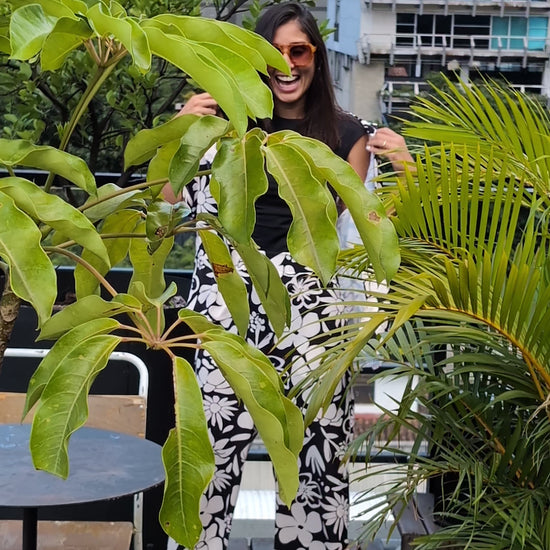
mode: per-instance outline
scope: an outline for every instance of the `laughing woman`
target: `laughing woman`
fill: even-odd
[[[290,76],[270,68],[268,82],[274,96],[274,116],[258,125],[266,131],[292,130],[323,141],[338,155],[349,162],[361,178],[365,179],[369,162],[366,133],[360,122],[337,106],[330,77],[326,49],[316,21],[306,8],[294,1],[271,6],[259,20],[256,30],[282,53],[290,69]],[[277,500],[275,549],[341,550],[347,545],[348,513],[348,477],[340,459],[350,440],[352,432],[352,399],[344,379],[325,415],[316,419],[307,429],[300,459],[300,485],[297,497],[289,509]],[[337,296],[331,288],[324,288],[311,271],[294,261],[288,251],[287,236],[292,219],[290,208],[279,196],[276,182],[270,176],[268,192],[256,202],[256,226],[252,237],[277,268],[292,300],[292,334],[278,342],[245,272],[243,277],[249,288],[251,319],[247,338],[249,342],[267,354],[280,372],[284,370],[287,387],[291,387],[303,377],[306,357],[314,345],[322,345],[323,336],[336,327],[330,316],[336,311]],[[196,373],[202,388],[207,419],[216,457],[216,474],[205,494],[202,504],[203,535],[198,547],[214,550],[223,550],[227,545],[244,462],[256,432],[249,415],[206,352],[199,350],[196,360]],[[218,290],[204,251],[199,243],[188,306],[227,328],[235,330],[229,313]],[[209,190],[209,178],[202,177],[189,184],[187,191],[195,212],[214,212],[216,207]],[[217,104],[211,96],[205,93],[191,97],[180,114],[217,114]]]

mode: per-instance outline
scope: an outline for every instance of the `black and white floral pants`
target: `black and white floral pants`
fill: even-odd
[[[346,468],[339,462],[352,436],[352,397],[345,379],[338,390],[328,411],[307,429],[300,459],[300,481],[298,494],[290,509],[278,500],[275,520],[276,526],[275,549],[341,550],[346,546],[349,511],[348,477]],[[251,418],[207,353],[199,349],[196,359],[196,372],[203,394],[205,411],[216,459],[216,473],[203,498],[201,505],[202,535],[196,549],[224,550],[227,546],[233,513],[237,499],[243,465],[249,448],[256,435]],[[255,291],[250,291],[251,318],[247,340],[268,355],[280,373],[288,365],[288,358],[284,357],[294,350],[291,369],[286,378],[287,388],[297,383],[312,366],[305,364],[318,354],[322,336],[335,328],[335,323],[328,318],[337,311],[336,296],[333,291],[322,288],[318,279],[307,269],[294,262],[288,253],[282,253],[272,259],[291,295],[292,321],[290,329],[275,347],[276,340]],[[188,306],[229,330],[236,332],[228,310],[219,292],[211,269],[203,249],[199,245]],[[235,265],[250,288],[250,280],[235,255]]]

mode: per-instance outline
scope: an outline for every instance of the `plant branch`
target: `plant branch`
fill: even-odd
[[[58,246],[44,246],[44,251],[51,253],[57,253],[66,256],[82,266],[89,271],[108,292],[111,296],[115,297],[118,293],[99,271],[89,263],[79,256],[70,251]]]
[[[91,101],[95,96],[100,88],[119,62],[126,56],[127,50],[121,46],[118,52],[109,59],[107,57],[99,64],[96,72],[92,79],[89,83],[86,90],[80,99],[67,125],[64,129],[59,149],[63,151],[65,150],[72,135],[77,125],[82,117],[85,113]],[[55,174],[51,171],[43,188],[47,192],[50,190]]]

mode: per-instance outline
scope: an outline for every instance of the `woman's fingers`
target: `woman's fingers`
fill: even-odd
[[[180,111],[175,116],[179,116],[187,114],[191,114],[203,116],[204,115],[216,115],[218,111],[218,105],[214,98],[208,93],[205,92],[191,96]]]

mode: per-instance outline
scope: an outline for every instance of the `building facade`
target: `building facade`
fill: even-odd
[[[426,78],[438,72],[458,72],[463,79],[475,78],[479,75],[504,79],[521,89],[550,96],[550,44],[549,33],[550,0],[327,0],[327,17],[336,31],[327,42],[338,102],[345,108],[369,120],[384,122],[387,115],[395,114],[406,105],[414,95],[427,86]]]

